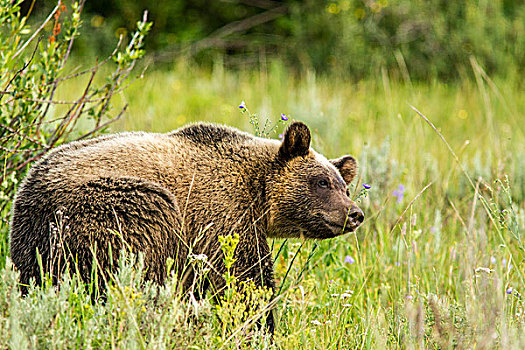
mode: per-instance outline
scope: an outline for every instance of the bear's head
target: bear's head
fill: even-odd
[[[328,160],[323,156],[310,149],[311,134],[307,126],[300,122],[294,122],[286,130],[276,158],[277,172],[271,180],[270,192],[269,227],[269,236],[278,237],[299,237],[319,239],[331,238],[355,230],[364,220],[363,211],[350,199],[347,185],[352,181],[356,174],[357,165],[355,159],[348,155],[332,160]]]

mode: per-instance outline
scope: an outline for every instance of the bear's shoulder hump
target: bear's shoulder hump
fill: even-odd
[[[171,135],[184,138],[196,143],[209,145],[223,142],[230,143],[234,143],[236,142],[241,143],[253,139],[253,136],[249,134],[228,126],[208,123],[196,123],[174,131]]]

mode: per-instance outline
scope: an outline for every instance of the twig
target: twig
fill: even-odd
[[[60,0],[59,1],[57,5],[48,16],[41,25],[33,34],[13,56],[12,59],[15,59],[29,44],[38,34],[52,18],[53,16],[60,7],[62,5],[62,1]]]
[[[71,74],[62,78],[58,78],[50,82],[40,84],[32,85],[32,88],[46,86],[51,85],[83,75],[97,70],[102,66],[106,64],[109,60],[115,56],[119,49],[122,42],[122,36],[120,36],[117,44],[113,52],[101,62],[90,68],[83,71],[77,73]],[[31,89],[21,89],[17,91],[0,91],[0,95],[13,95],[19,92],[29,91]],[[24,99],[30,101],[46,103],[55,103],[55,101],[46,100],[40,99],[33,99],[35,100],[28,99]],[[57,101],[56,104],[69,104],[74,102],[61,101]],[[7,103],[12,101],[16,98],[14,98],[6,102]]]
[[[55,144],[57,140],[61,137],[68,125],[71,121],[78,113],[74,113],[75,110],[81,110],[83,105],[86,104],[84,100],[87,94],[95,76],[98,71],[93,71],[90,79],[87,84],[83,94],[79,100],[77,100],[75,104],[70,108],[65,117],[60,124],[56,127],[54,132],[52,135],[48,144],[51,148]]]
[[[0,123],[0,128],[3,128],[7,130],[10,134],[14,135],[18,135],[23,137],[27,139],[33,143],[37,144],[42,147],[45,147],[45,145],[39,141],[31,137],[27,134],[24,134],[20,132],[23,129],[16,129],[16,130],[8,126],[1,124]],[[0,140],[8,140],[12,138],[13,137],[0,137]],[[3,145],[7,142],[2,142],[1,146],[2,145]],[[26,126],[29,127],[31,126]]]
[[[23,71],[27,68],[34,58],[37,50],[38,49],[38,45],[41,39],[41,36],[38,40],[37,45],[35,45],[35,49],[34,49],[31,57],[27,63],[25,63],[23,67],[14,74],[7,84],[4,89],[8,89],[11,84],[16,77]],[[4,95],[4,93],[3,92],[1,95],[0,93],[0,102]]]
[[[30,153],[35,152],[40,150],[39,148],[25,149],[8,148],[3,146],[0,146],[0,150],[4,151],[6,154],[13,153]]]
[[[73,43],[75,39],[75,35],[72,35],[68,45],[68,47],[64,56],[60,63],[60,64],[57,70],[59,71],[63,68],[69,57],[70,52],[72,48]],[[55,94],[58,83],[59,82],[55,82],[52,86],[51,91],[49,94],[50,98],[50,100],[53,100],[54,94]],[[82,0],[79,5],[78,13],[81,14],[84,6],[85,0]],[[48,103],[45,108],[45,109],[41,115],[42,119],[47,113],[50,106]],[[62,0],[59,0],[59,6],[61,2],[61,1]],[[37,132],[39,131],[37,128]]]
[[[108,125],[120,119],[126,110],[128,106],[128,104],[126,104],[122,109],[117,116],[109,120],[95,128],[94,129],[78,138],[77,140],[81,140],[86,138],[92,135],[98,131],[104,128]]]
[[[27,165],[28,164],[39,159],[46,154],[49,150],[50,149],[46,149],[34,156],[28,159],[14,169],[9,169],[8,172],[17,171],[21,169]]]

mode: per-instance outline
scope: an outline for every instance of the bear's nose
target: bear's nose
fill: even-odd
[[[364,214],[360,208],[354,205],[350,211],[348,215],[352,222],[352,223],[356,225],[356,227],[360,225],[364,220]]]

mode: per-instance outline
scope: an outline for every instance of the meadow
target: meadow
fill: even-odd
[[[306,122],[314,131],[313,147],[329,157],[347,153],[355,155],[360,163],[359,181],[351,186],[357,196],[365,182],[371,186],[367,197],[359,199],[367,219],[357,233],[324,242],[288,242],[276,261],[277,279],[284,282],[286,292],[278,304],[279,324],[275,342],[281,348],[408,348],[413,347],[436,348],[503,348],[522,347],[523,303],[520,294],[523,288],[523,248],[521,237],[525,224],[525,142],[523,90],[508,81],[492,81],[473,60],[473,81],[451,84],[440,83],[422,84],[390,79],[388,72],[378,72],[379,79],[353,83],[332,77],[317,77],[312,73],[296,79],[277,63],[258,72],[230,73],[218,67],[210,71],[197,70],[182,65],[170,73],[156,72],[127,91],[126,98],[130,105],[130,115],[116,126],[120,129],[170,130],[190,121],[203,120],[224,123],[253,131],[248,119],[237,110],[238,103],[244,99],[252,112],[257,112],[259,119],[277,121],[280,112]],[[433,129],[411,106],[417,108],[438,130]]]
[[[46,286],[32,288],[28,297],[19,296],[16,275],[8,261],[0,279],[0,346],[18,348],[270,348],[294,349],[471,348],[522,349],[525,345],[524,289],[525,251],[522,235],[525,228],[525,92],[519,81],[491,78],[472,60],[472,78],[452,83],[435,82],[421,83],[401,78],[383,69],[376,77],[354,83],[332,75],[292,74],[276,60],[257,70],[228,71],[219,61],[209,70],[181,62],[168,69],[150,71],[116,96],[115,105],[129,103],[126,115],[111,127],[109,131],[138,130],[165,132],[197,120],[228,124],[253,133],[253,121],[237,107],[243,100],[262,125],[269,119],[275,127],[267,137],[277,138],[287,123],[278,123],[280,113],[307,123],[313,131],[313,148],[330,158],[352,153],[359,162],[358,179],[349,187],[367,217],[357,232],[326,241],[276,240],[271,243],[274,251],[277,292],[276,312],[277,326],[273,340],[255,328],[229,317],[240,309],[233,298],[229,304],[218,307],[209,298],[199,303],[185,300],[176,291],[177,279],[173,276],[163,288],[141,281],[141,265],[124,259],[104,302],[91,302],[89,291],[74,275],[65,278],[60,288]],[[83,85],[83,81],[67,82],[58,93],[62,100]],[[372,187],[364,193],[364,182]]]

